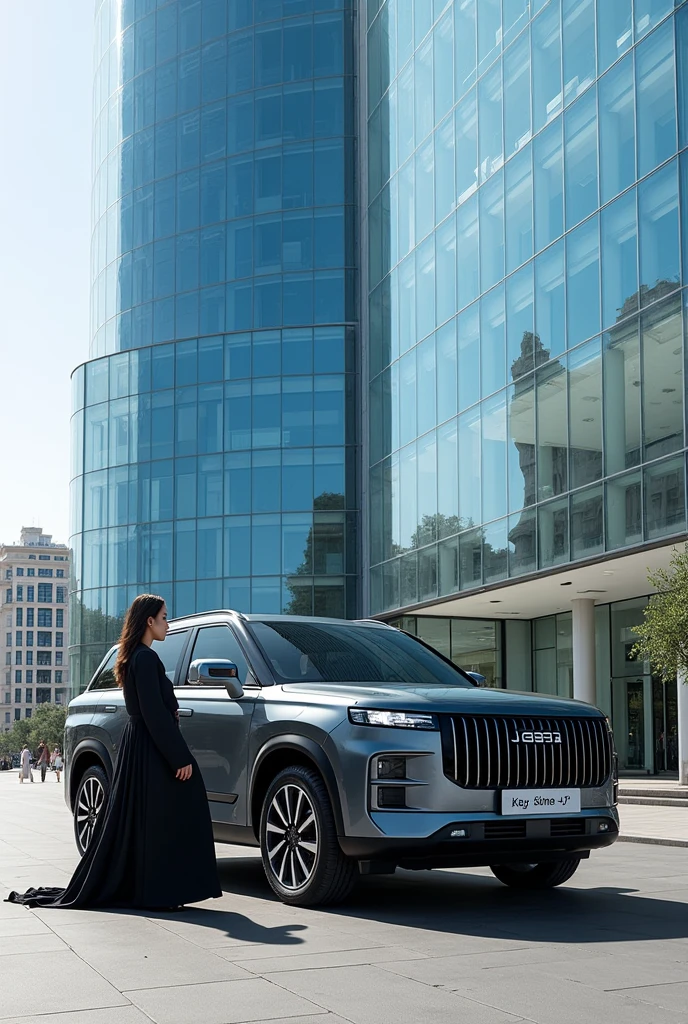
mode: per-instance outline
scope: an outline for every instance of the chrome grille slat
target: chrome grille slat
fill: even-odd
[[[602,786],[610,777],[612,766],[612,738],[604,719],[575,718],[545,719],[459,715],[452,715],[444,733],[446,739],[444,769],[447,776],[464,788],[477,789],[512,788],[585,788]],[[520,732],[561,734],[561,743],[513,742]]]

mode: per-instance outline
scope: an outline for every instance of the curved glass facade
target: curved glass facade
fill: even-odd
[[[357,606],[356,365],[353,23],[349,0],[103,0],[96,15],[91,361],[74,374],[72,540],[74,553],[71,634],[74,680],[84,679],[119,630],[122,613],[136,592],[149,588],[164,594],[174,615],[220,606],[259,611],[354,615]]]
[[[670,0],[435,0],[370,0],[367,6],[368,277],[370,445],[369,451],[371,612],[387,612],[686,532],[685,352],[688,264],[688,5]]]

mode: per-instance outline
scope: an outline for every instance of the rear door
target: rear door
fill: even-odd
[[[190,662],[199,659],[228,659],[237,665],[240,680],[245,689],[244,697],[232,701],[223,685],[203,686],[186,682],[175,691],[180,707],[180,723],[185,738],[199,766],[206,787],[213,821],[245,826],[247,820],[246,803],[248,747],[252,716],[259,688],[255,683],[244,652],[233,630],[226,623],[199,627],[191,652],[184,662],[187,675]]]

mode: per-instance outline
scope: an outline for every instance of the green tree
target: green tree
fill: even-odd
[[[32,718],[16,721],[12,729],[8,732],[0,735],[0,754],[18,753],[26,743],[34,754],[41,740],[45,740],[51,750],[58,745],[62,750],[67,710],[65,706],[56,704],[44,703],[35,708]]]
[[[633,627],[633,631],[639,638],[633,649],[633,654],[640,659],[649,661],[653,671],[665,680],[677,679],[679,781],[683,785],[688,785],[688,688],[685,684],[688,680],[688,544],[682,551],[674,550],[668,570],[661,569],[648,573],[648,582],[657,591],[650,599],[645,609],[642,623]]]

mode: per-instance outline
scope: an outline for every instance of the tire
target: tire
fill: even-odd
[[[506,885],[516,888],[531,890],[551,888],[562,884],[571,878],[579,866],[581,859],[576,857],[552,863],[499,865],[491,865],[490,869],[497,879]]]
[[[357,876],[356,863],[343,854],[339,846],[334,816],[326,786],[317,771],[303,766],[294,766],[280,771],[269,787],[263,802],[260,824],[260,845],[264,869],[270,886],[281,901],[291,906],[314,906],[341,902],[351,891]]]
[[[104,769],[99,765],[91,765],[85,772],[79,783],[75,800],[73,813],[75,838],[80,854],[83,855],[90,842],[98,815],[107,802],[109,795],[110,785]]]

